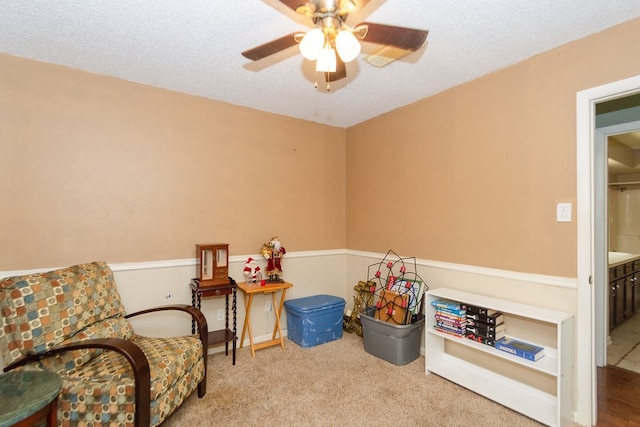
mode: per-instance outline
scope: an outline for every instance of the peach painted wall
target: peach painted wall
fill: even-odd
[[[628,49],[640,36],[640,20],[634,20],[345,130],[312,123],[0,54],[0,196],[5,203],[0,213],[0,271],[58,266],[95,259],[123,262],[192,258],[196,242],[229,241],[232,255],[253,253],[273,234],[279,234],[288,250],[350,249],[386,253],[387,249],[419,258],[564,277],[576,276],[576,222],[556,223],[555,203],[576,201],[575,92],[640,73],[640,64]]]
[[[261,244],[277,234],[289,251],[345,248],[345,130],[119,80],[0,54],[0,197],[4,205],[0,211],[0,271],[59,266],[100,259],[112,263],[195,258],[195,243],[228,242],[231,255],[258,253]]]
[[[349,249],[385,252],[390,248],[398,253],[426,259],[564,277],[576,277],[576,92],[639,74],[640,64],[631,42],[640,39],[640,20],[635,20],[579,41],[572,43],[348,129],[347,135],[347,245]],[[557,202],[572,202],[574,207],[573,222],[556,223]]]

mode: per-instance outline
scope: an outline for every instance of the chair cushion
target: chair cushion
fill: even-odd
[[[127,361],[118,352],[104,352],[85,364],[79,369],[63,374],[63,388],[60,395],[59,418],[63,424],[83,421],[87,423],[100,422],[106,425],[113,423],[131,423],[135,413],[134,400],[135,386],[132,371]],[[202,345],[197,336],[192,336],[165,338],[150,338],[137,336],[133,340],[144,352],[149,362],[151,371],[151,425],[157,425],[175,410],[190,394],[204,376],[204,365],[202,357]],[[78,412],[83,413],[78,421]]]
[[[3,313],[0,334],[0,343],[3,351],[2,355],[6,364],[11,363],[26,353],[43,352],[69,339],[86,327],[102,320],[113,317],[123,317],[125,312],[109,266],[103,262],[95,262],[47,272],[6,278],[0,281],[0,307]]]
[[[124,318],[114,318],[103,320],[87,327],[61,344],[62,346],[91,339],[104,338],[114,338],[131,339],[134,335],[133,328],[129,321]],[[104,350],[97,348],[89,348],[87,349],[75,350],[57,354],[56,356],[46,358],[38,362],[39,366],[48,370],[57,372],[62,375],[66,374],[66,371],[71,371],[78,368],[91,360],[103,352]]]

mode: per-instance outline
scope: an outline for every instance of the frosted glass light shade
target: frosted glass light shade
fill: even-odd
[[[329,47],[325,47],[321,49],[321,50],[316,63],[316,72],[336,72],[336,55],[334,49]]]
[[[359,54],[361,50],[361,46],[357,39],[351,32],[346,30],[342,30],[337,34],[336,39],[336,48],[340,57],[342,61],[346,63],[351,61],[355,59]]]
[[[300,52],[306,59],[313,60],[317,59],[323,47],[324,43],[324,34],[322,30],[318,28],[314,28],[306,33],[302,39],[299,45]]]

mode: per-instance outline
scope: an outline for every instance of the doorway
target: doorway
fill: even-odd
[[[607,262],[604,242],[606,242],[604,232],[598,233],[597,216],[606,216],[602,198],[597,199],[598,191],[605,194],[603,180],[606,175],[605,148],[596,144],[596,106],[600,103],[640,93],[640,75],[627,79],[578,92],[576,101],[577,127],[576,161],[577,169],[577,289],[578,301],[577,316],[576,369],[578,397],[576,411],[577,422],[584,425],[593,425],[597,419],[596,335],[597,329],[602,322],[596,322],[600,310],[605,313],[604,298],[596,298],[607,282],[605,275]]]
[[[612,293],[610,285],[609,268],[610,257],[625,259],[623,254],[629,252],[640,253],[633,242],[615,242],[615,235],[611,244],[611,228],[613,224],[613,235],[626,230],[617,230],[617,223],[611,215],[611,192],[615,193],[626,187],[618,187],[610,182],[609,177],[614,175],[627,176],[635,172],[633,166],[626,166],[611,159],[610,146],[619,152],[626,147],[631,163],[635,163],[632,157],[640,145],[640,141],[635,134],[640,130],[640,120],[624,122],[627,118],[620,114],[618,120],[624,123],[595,128],[594,144],[594,168],[595,186],[594,191],[595,245],[596,259],[594,289],[594,331],[595,365],[601,367],[606,366],[609,358],[610,331],[616,322],[620,322],[621,312],[627,307],[620,307],[620,302],[625,300],[625,290],[616,285],[615,295],[616,301],[611,301]],[[625,97],[639,103],[636,109],[640,110],[640,96]],[[634,311],[635,307],[631,307],[630,312]],[[614,308],[615,313],[610,312]]]

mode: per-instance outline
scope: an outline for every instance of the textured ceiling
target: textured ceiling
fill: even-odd
[[[242,57],[240,52],[293,32],[308,30],[310,22],[276,0],[164,0],[148,1],[112,0],[1,0],[0,5],[0,52],[106,75],[276,113],[341,127],[347,127],[460,84],[566,43],[640,16],[640,0],[464,0],[448,1],[410,0],[373,0],[361,11],[349,17],[348,24],[366,21],[429,30],[427,44],[420,50],[383,68],[374,67],[361,59],[373,46],[364,45],[361,58],[347,65],[348,77],[332,84],[330,93],[321,84],[315,90],[313,64],[303,60],[296,47],[255,63]]]

